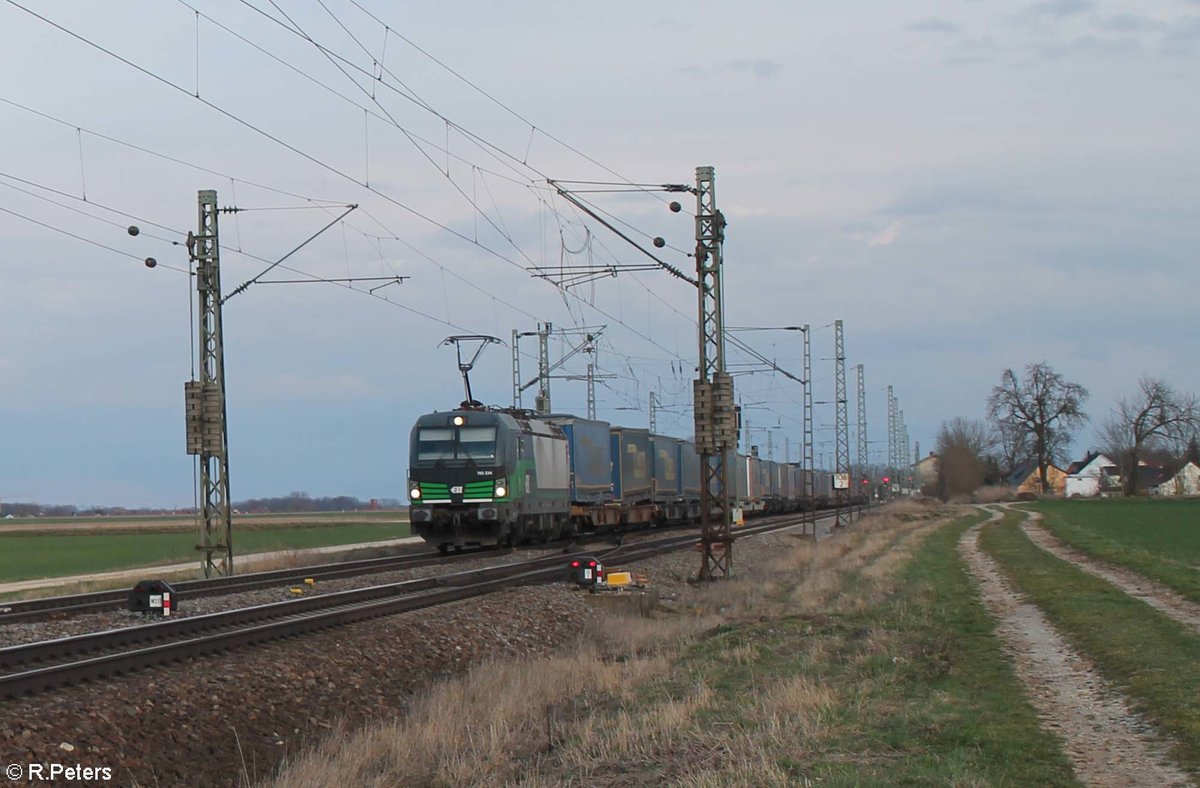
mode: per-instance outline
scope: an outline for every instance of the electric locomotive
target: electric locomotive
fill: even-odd
[[[562,429],[546,421],[529,418],[526,412],[483,408],[465,402],[459,409],[422,415],[411,431],[408,488],[411,526],[419,536],[443,552],[469,545],[489,545],[551,540],[564,534],[570,523],[570,465],[567,440]]]

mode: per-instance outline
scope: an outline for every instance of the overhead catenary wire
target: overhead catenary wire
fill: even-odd
[[[487,246],[471,239],[459,232],[377,189],[367,186],[352,176],[337,168],[322,161],[206,99],[195,97],[203,104],[319,166],[376,194],[391,203],[420,218],[518,268],[515,261]],[[32,11],[14,0],[5,0],[10,4],[30,14],[63,32],[169,87],[189,95],[186,90],[177,84],[145,68],[36,12]],[[527,256],[518,248],[518,252],[528,260]],[[456,124],[456,128],[467,132]],[[492,221],[485,214],[485,220]]]
[[[421,317],[461,331],[471,330],[456,323],[447,321],[412,307],[369,292],[360,290],[339,280],[310,273],[297,268],[279,263],[279,267],[308,278],[307,281],[335,284],[365,295],[369,295],[379,300]],[[24,215],[10,209],[0,208],[4,212],[21,219],[109,251],[141,261],[141,257],[95,241],[70,231]],[[183,236],[182,231],[142,219],[116,208],[98,203],[93,200],[86,203],[90,206],[96,206],[112,212],[165,230]],[[82,201],[80,197],[31,181],[0,173],[5,177],[9,177],[37,188],[46,190],[77,201]],[[236,254],[265,263],[271,264],[275,262],[265,257],[240,249],[225,249],[227,253]],[[114,226],[121,225],[53,201],[48,202]],[[158,261],[157,266],[181,273],[192,273],[186,269]],[[181,246],[182,242],[156,236],[151,237]],[[47,199],[21,188],[20,191],[42,199]],[[195,308],[189,298],[189,309]],[[405,278],[398,275],[390,278]],[[0,184],[12,188],[11,184]],[[193,357],[193,378],[195,373]],[[195,319],[193,315],[188,324]]]
[[[512,180],[516,183],[524,183],[526,177],[517,167],[515,157],[498,146],[471,132],[436,110],[389,70],[381,67],[381,74],[377,76],[373,71],[369,72],[308,35],[289,19],[285,23],[245,0],[241,0],[242,4],[291,33],[306,40],[326,57],[371,79],[373,87],[377,84],[387,88],[424,111],[428,112],[475,141],[483,152],[521,176],[521,181],[486,168],[496,176]],[[337,96],[364,110],[368,109],[334,88],[325,84],[211,17],[205,17],[224,30],[266,55]],[[451,154],[449,150],[407,129],[391,118],[371,113],[376,118],[390,122],[413,141],[418,140],[436,150],[465,163],[473,163],[468,160]],[[390,76],[405,89],[401,91],[383,80],[383,74]],[[368,91],[369,96],[378,107],[377,97]],[[495,157],[497,152],[503,153],[506,160]],[[185,0],[176,0],[186,6]],[[428,153],[422,150],[423,154],[428,158]]]
[[[474,209],[477,216],[481,216],[524,257],[528,260],[528,256],[517,246],[507,229],[497,225],[478,204],[477,200],[467,194],[449,175],[449,171],[442,171],[425,150],[416,144],[411,134],[397,124],[392,116],[384,110],[389,120],[391,120],[419,150],[426,159],[439,168],[439,172],[443,172],[460,195],[470,203]],[[332,62],[334,58],[366,75],[366,70],[356,66],[347,59],[335,54],[332,50],[316,41],[312,36],[305,31],[272,0],[270,0],[272,5],[284,16],[288,23],[284,27],[295,34],[301,36],[315,47]],[[430,104],[419,97],[412,89],[405,86],[407,93],[401,91],[400,95],[417,102],[420,106],[443,120],[448,131],[452,126],[465,134],[469,134],[472,139],[486,143],[491,148],[498,150],[503,150],[479,136],[470,132],[458,124],[454,122],[433,108]],[[337,20],[340,27],[347,32],[364,53],[372,57],[369,51],[348,29],[341,21]],[[244,4],[279,24],[284,24],[244,0]],[[493,207],[497,210],[497,215],[503,226],[503,218],[493,197]],[[349,75],[339,64],[335,63],[340,71],[349,79]],[[380,71],[391,75],[391,71],[381,64]],[[368,93],[364,88],[355,81],[351,80],[363,93]],[[527,156],[521,162],[526,166],[530,166],[536,173],[537,168],[528,165]],[[666,266],[673,273],[681,277],[680,272],[672,267]],[[369,93],[371,99],[377,103],[373,89]],[[322,4],[328,14],[333,15],[326,5]],[[506,153],[511,158],[516,159],[515,155]],[[449,155],[448,144],[445,152]],[[616,217],[612,217],[618,221],[623,221]],[[472,164],[474,173],[476,165]],[[594,217],[599,221],[603,221],[598,217]],[[385,26],[385,40],[387,30]],[[487,190],[486,179],[484,185]],[[477,235],[474,240],[478,241]]]
[[[261,210],[326,210],[334,205],[334,200],[324,200],[273,187],[263,183],[235,177],[190,161],[172,156],[84,127],[84,132],[103,140],[155,158],[229,180],[233,189],[239,182],[270,192],[307,201],[312,205],[293,206],[239,207],[238,212]],[[97,202],[93,199],[85,202],[131,219],[142,225],[153,226],[182,238],[184,231]],[[82,128],[68,121],[0,96],[0,102],[47,120],[71,128]],[[0,176],[76,201],[82,201],[77,195],[5,172],[0,172]],[[396,241],[440,268],[446,268],[398,235],[390,234],[386,238]],[[384,223],[368,211],[361,211],[386,232],[392,232]],[[497,299],[506,306],[536,320],[534,315],[502,299]],[[26,191],[26,193],[84,215],[92,215]],[[480,292],[487,292],[453,271],[447,272]],[[383,238],[374,236],[350,225],[353,229],[367,237]],[[246,256],[268,263],[265,258],[253,255]],[[237,247],[227,250],[242,253],[240,242]],[[313,281],[325,281],[313,274]],[[461,326],[447,324],[461,330]],[[169,239],[152,236],[165,241]],[[170,241],[178,246],[179,241]]]
[[[14,0],[4,1],[33,16],[81,42],[92,47],[164,85],[191,97],[247,129],[290,151],[321,168],[339,177],[366,189],[399,208],[422,220],[431,224],[511,265],[520,268],[518,263],[484,244],[478,242],[396,198],[364,183],[348,173],[324,161],[258,126],[217,104],[202,97],[196,97],[178,84],[142,66],[24,6]]]
[[[108,251],[118,255],[144,262],[145,258],[93,240],[67,230],[36,219],[4,207],[0,207],[0,211],[20,219]],[[166,264],[156,264],[168,269],[187,274],[189,270]]]
[[[356,0],[349,0],[352,4],[377,23],[424,56],[522,122],[538,133],[626,183],[633,183],[613,169],[540,127],[478,85],[455,70],[402,34],[396,31],[394,26],[389,25]],[[651,192],[652,196],[666,203],[662,196]]]
[[[300,155],[318,165],[335,172],[342,177],[377,194],[386,200],[417,216],[422,219],[431,223],[469,243],[473,243],[476,246],[505,261],[515,265],[516,261],[498,252],[485,244],[474,241],[462,235],[446,225],[407,206],[389,195],[383,193],[376,189],[372,189],[363,185],[362,182],[313,157],[300,150],[274,135],[272,135],[264,130],[260,129],[250,122],[235,116],[226,110],[204,99],[198,99],[214,109],[214,110],[232,118],[246,127],[266,137],[270,140]],[[34,13],[33,15],[51,24],[55,27],[76,37],[92,45],[132,67],[137,69],[158,80],[178,90],[182,90],[181,87],[139,66],[124,58],[89,41],[85,38],[68,30],[57,24],[50,21],[38,14]],[[568,296],[583,309],[590,308],[602,314],[611,319],[612,315],[607,311],[597,308],[594,304],[590,304],[576,294],[572,293]],[[678,352],[673,352],[656,341],[652,340],[642,332],[634,331],[635,335],[648,340],[665,352],[679,359]],[[600,166],[602,165],[566,144],[551,135],[545,135],[549,138],[553,138],[558,143]],[[508,240],[512,242],[511,235],[498,226],[497,231]],[[33,13],[23,6],[10,0],[10,4],[29,13]],[[531,138],[534,131],[544,133],[530,122]],[[469,132],[456,124],[453,126],[466,134],[470,134]],[[528,260],[528,256],[524,252],[517,247],[518,252]],[[626,328],[631,328],[622,321],[618,319],[616,322],[626,326]],[[475,85],[464,78],[464,81],[478,89]],[[463,78],[451,69],[447,69],[460,78]],[[494,100],[495,99],[484,91],[480,91]],[[487,212],[481,212],[486,216],[490,222],[490,217],[487,216]],[[496,102],[507,108],[502,102]],[[491,173],[494,175],[504,176],[497,173]],[[527,144],[526,148],[528,152],[529,146]],[[519,160],[517,156],[512,158]],[[603,168],[611,172],[607,167]],[[477,138],[476,134],[471,137]],[[440,65],[446,66],[438,61]],[[477,205],[476,210],[480,210]],[[525,157],[527,160],[527,153]]]
[[[67,198],[83,202],[90,206],[94,206],[142,224],[152,226],[173,234],[178,237],[182,236],[182,232],[178,230],[92,200],[85,201],[69,193],[0,171],[0,178],[6,178]],[[32,191],[7,183],[0,182],[0,185],[64,209],[119,228],[121,223],[100,217],[76,207],[64,204]],[[167,238],[146,234],[158,240],[179,243]]]
[[[242,178],[236,178],[232,175],[150,149],[86,127],[80,126],[58,117],[5,97],[0,97],[0,102],[71,129],[79,129],[92,136],[146,155],[203,172],[224,179],[234,180],[253,187],[292,198],[309,201],[318,204],[325,202],[336,204],[345,201],[324,200],[273,187],[260,182]]]

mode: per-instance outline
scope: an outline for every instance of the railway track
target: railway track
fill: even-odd
[[[172,582],[177,598],[185,604],[188,599],[227,594],[302,582],[306,579],[327,580],[449,563],[479,556],[479,551],[450,554],[426,552],[340,562],[190,581]],[[129,589],[112,590],[0,603],[0,625],[85,613],[91,613],[121,608],[127,604]],[[146,571],[146,578],[154,578],[154,569],[150,566]]]
[[[177,601],[186,604],[189,599],[230,594],[282,585],[302,583],[305,579],[328,580],[394,571],[455,562],[477,557],[493,548],[446,554],[429,551],[420,553],[347,561],[189,581],[172,582]],[[0,602],[0,626],[17,623],[125,608],[129,595],[129,589],[111,590],[4,602]],[[148,567],[145,574],[147,579],[154,578],[154,567]],[[694,530],[694,526],[681,526]]]
[[[535,558],[518,563],[490,567],[173,620],[0,649],[0,697],[14,697],[240,647],[393,614],[417,610],[496,592],[509,586],[565,579],[569,561],[598,554],[589,550]],[[695,532],[616,547],[598,557],[631,562],[696,545]],[[737,531],[739,538],[796,526],[798,517],[779,518]]]

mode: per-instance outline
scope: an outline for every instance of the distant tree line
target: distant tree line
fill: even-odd
[[[1003,485],[1014,472],[1034,462],[1042,491],[1049,491],[1048,468],[1053,463],[1065,469],[1070,459],[1065,455],[1074,433],[1089,420],[1082,407],[1090,395],[1082,385],[1067,380],[1044,362],[1026,365],[1023,376],[1007,368],[988,398],[986,421],[957,417],[941,424],[936,443],[939,472],[936,483],[924,492],[946,499],[969,495],[983,485]],[[1146,463],[1172,472],[1189,460],[1200,463],[1200,401],[1195,394],[1178,391],[1165,381],[1147,376],[1140,379],[1136,393],[1115,403],[1100,430],[1102,445],[1097,448],[1117,461],[1127,496],[1142,492],[1139,468]]]
[[[321,512],[365,510],[371,508],[371,502],[361,500],[353,496],[313,497],[302,491],[296,491],[284,496],[246,499],[234,503],[234,508],[243,513],[263,512],[276,513]],[[376,506],[384,508],[391,508],[397,503],[393,498],[385,501],[376,500]]]
[[[48,517],[71,517],[81,513],[80,509],[73,505],[43,505],[33,502],[13,502],[11,503],[0,503],[0,517],[10,516],[19,517],[41,516]],[[90,513],[91,509],[85,510]]]
[[[365,501],[353,496],[312,497],[304,492],[292,492],[286,496],[257,498],[234,502],[233,508],[240,513],[284,513],[370,510],[374,499],[377,509],[395,509],[404,505],[396,498],[373,499]],[[84,507],[56,504],[42,504],[35,502],[0,502],[0,517],[47,517],[157,515],[178,514],[192,514],[195,510],[190,507],[178,510],[170,508]]]

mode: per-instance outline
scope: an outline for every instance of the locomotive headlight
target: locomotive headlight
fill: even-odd
[[[421,490],[417,487],[415,487],[410,490],[410,499],[415,500],[419,500],[421,497]]]
[[[460,415],[455,415],[452,420],[455,426],[461,426],[465,424],[465,418]]]
[[[504,497],[508,491],[502,482],[496,485],[494,492],[495,497]]]

